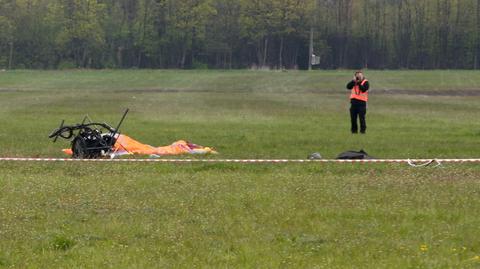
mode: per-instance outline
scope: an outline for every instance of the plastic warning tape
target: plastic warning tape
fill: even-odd
[[[427,162],[446,163],[480,163],[480,159],[372,159],[350,160],[326,159],[313,160],[305,159],[84,159],[62,158],[27,158],[15,157],[13,158],[0,158],[0,161],[29,162],[140,162],[163,163],[423,163]]]

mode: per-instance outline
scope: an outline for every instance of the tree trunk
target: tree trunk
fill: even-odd
[[[382,35],[381,48],[382,54],[381,52],[382,62],[382,68],[388,67],[387,66],[388,62],[387,55],[388,57],[387,44],[387,38],[386,19],[387,15],[386,6],[386,1],[384,0],[383,4],[382,17]]]
[[[193,66],[195,62],[196,46],[196,29],[195,26],[192,30],[192,34],[191,51],[191,65]]]
[[[294,69],[298,69],[298,55],[299,49],[298,44],[295,48],[294,56],[293,61],[293,66],[296,68]],[[309,67],[311,67],[310,65]]]
[[[262,50],[263,49],[262,44],[262,40],[258,40],[257,43],[258,41],[256,49],[257,62],[258,66],[261,66],[263,57]]]
[[[139,50],[139,53],[137,63],[137,68],[141,68],[142,64],[142,58],[144,47],[146,34],[147,20],[149,6],[148,5],[148,1],[145,1],[146,5],[144,8],[143,20],[142,31],[141,46]]]
[[[442,19],[440,35],[439,35],[441,42],[440,40],[441,47],[439,56],[440,66],[442,68],[447,68],[448,66],[447,61],[449,57],[448,44],[450,32],[449,30],[450,26],[449,27],[450,11],[450,0],[444,0],[442,3],[442,8],[441,6],[442,12],[441,11],[442,17],[441,15]]]
[[[283,35],[280,39],[279,57],[279,69],[283,69],[283,49],[284,43],[284,39]]]
[[[227,65],[228,53],[225,51],[223,54],[223,69],[226,69]]]
[[[180,68],[183,69],[184,69],[185,65],[186,57],[186,48],[184,47],[183,46],[181,60],[180,64]]]
[[[268,50],[268,38],[267,36],[264,40],[263,57],[262,63],[262,67],[265,67],[266,65],[267,56]]]
[[[118,67],[122,68],[123,66],[123,48],[121,45],[119,48],[118,46],[117,53],[117,67]]]
[[[460,29],[461,29],[461,9],[462,11],[461,1],[457,1],[456,7],[456,11],[454,28],[452,40],[457,40],[456,44],[449,46],[450,53],[449,61],[448,66],[449,64],[449,68],[457,68],[460,66],[465,66],[464,61],[465,57],[462,57],[462,55],[458,53],[462,49],[458,49],[457,46],[461,47],[464,43],[464,41],[463,36],[458,34]],[[456,60],[450,60],[451,59],[458,59]]]
[[[137,68],[140,68],[142,65],[142,59],[143,59],[142,57],[143,53],[141,49],[140,49],[138,54],[137,63]]]
[[[87,66],[87,58],[88,52],[87,54],[87,49],[84,48],[82,53],[82,57],[81,61],[82,65],[82,68],[86,68]]]
[[[14,43],[13,41],[9,43],[10,47],[10,51],[9,56],[8,69],[12,69],[13,63],[13,57],[14,47]]]
[[[368,68],[368,59],[370,52],[370,30],[368,16],[371,9],[369,8],[368,3],[369,2],[365,2],[363,8],[363,13],[365,17],[364,28],[364,35],[362,52],[363,56],[362,63],[363,61],[363,68]]]

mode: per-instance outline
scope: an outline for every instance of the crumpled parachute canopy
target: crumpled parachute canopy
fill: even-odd
[[[117,136],[117,140],[113,148],[114,155],[118,156],[130,154],[143,155],[157,155],[161,156],[166,155],[197,154],[218,154],[215,150],[209,147],[206,147],[194,144],[184,140],[179,140],[167,146],[155,147],[145,144],[133,139],[126,135],[121,134]],[[72,149],[64,149],[63,151],[67,154],[72,155]]]

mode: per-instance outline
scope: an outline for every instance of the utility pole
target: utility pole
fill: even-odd
[[[480,48],[480,37],[478,32],[480,29],[480,0],[477,0],[476,7],[476,23],[475,40],[475,44],[474,63],[474,69],[476,70],[478,67],[478,59]]]
[[[308,66],[308,70],[311,71],[312,69],[313,53],[313,27],[312,25],[310,29],[310,33],[309,50],[309,55],[308,60],[309,58]]]
[[[317,14],[316,15],[317,9],[317,0],[314,0],[314,9],[312,13],[313,17],[312,24],[310,30],[309,46],[308,69],[310,71],[312,70],[313,54],[313,42],[314,32],[314,28],[316,24],[316,20]]]

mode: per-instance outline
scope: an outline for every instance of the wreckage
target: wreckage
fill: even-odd
[[[126,109],[121,119],[115,128],[106,123],[92,122],[88,116],[85,116],[82,123],[74,125],[64,125],[65,121],[62,121],[60,127],[54,130],[49,136],[55,143],[59,137],[67,140],[71,140],[71,149],[62,149],[65,153],[70,155],[74,158],[83,159],[112,158],[124,155],[148,155],[151,157],[158,157],[168,155],[193,154],[202,154],[217,153],[213,148],[197,145],[184,140],[179,140],[167,146],[156,147],[141,143],[124,134],[120,134],[119,130],[129,110]]]
[[[74,125],[64,125],[65,120],[62,120],[60,127],[54,130],[49,136],[49,138],[53,138],[55,143],[59,137],[67,140],[71,140],[71,154],[73,158],[92,159],[106,157],[111,155],[119,133],[119,129],[125,118],[129,110],[130,109],[126,109],[120,121],[115,128],[106,123],[92,122],[88,115],[84,117],[82,123]]]

